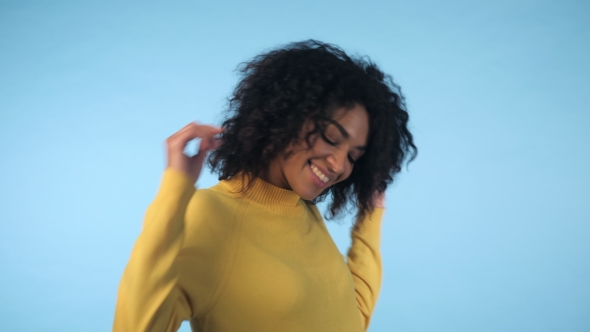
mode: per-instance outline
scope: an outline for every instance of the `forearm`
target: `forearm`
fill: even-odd
[[[381,285],[382,277],[382,263],[380,249],[380,229],[382,217],[384,212],[384,208],[376,208],[371,215],[367,216],[351,233],[352,243],[348,253],[348,265],[354,281],[358,308],[363,322],[363,326],[367,329],[376,304]]]
[[[161,185],[156,197],[146,211],[142,231],[135,244],[120,283],[113,327],[113,331],[129,331],[174,330],[174,326],[190,315],[190,311],[176,288],[177,272],[174,266],[176,257],[183,244],[184,216],[188,203],[195,190],[188,177],[176,170],[168,169],[164,171]]]

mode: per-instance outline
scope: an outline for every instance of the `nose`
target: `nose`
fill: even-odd
[[[336,175],[339,175],[343,173],[345,169],[346,158],[347,158],[346,154],[345,152],[343,156],[339,151],[329,155],[327,158],[328,166],[328,170],[332,172]]]

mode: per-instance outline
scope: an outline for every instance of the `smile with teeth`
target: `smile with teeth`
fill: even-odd
[[[320,180],[325,183],[327,183],[329,180],[329,178],[322,173],[314,164],[310,164],[311,168],[315,175],[317,175]]]

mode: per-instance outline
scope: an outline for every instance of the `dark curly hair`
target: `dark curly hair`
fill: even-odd
[[[352,58],[337,46],[313,40],[309,40],[290,44],[257,56],[250,61],[239,65],[240,80],[229,100],[229,105],[221,136],[223,144],[209,156],[208,165],[219,174],[219,180],[225,180],[241,172],[249,176],[250,180],[263,174],[272,160],[287,149],[290,144],[297,141],[304,124],[308,119],[313,122],[313,129],[306,136],[307,145],[311,147],[310,138],[315,134],[322,134],[336,110],[343,107],[350,108],[356,104],[363,105],[369,114],[369,137],[366,151],[362,157],[356,161],[351,174],[348,178],[328,188],[311,202],[316,204],[331,195],[332,201],[329,207],[329,219],[336,217],[350,204],[357,208],[357,220],[361,220],[374,209],[371,198],[375,192],[383,193],[401,168],[406,159],[413,160],[418,152],[407,126],[409,117],[399,86],[366,57]]]

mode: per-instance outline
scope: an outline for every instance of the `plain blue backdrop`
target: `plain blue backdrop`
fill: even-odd
[[[192,120],[218,125],[228,96],[237,81],[235,66],[262,51],[292,41],[313,38],[337,44],[349,52],[368,55],[400,84],[406,98],[419,155],[388,192],[383,232],[384,283],[369,331],[536,331],[590,331],[590,114],[588,103],[590,84],[590,1],[298,1],[219,1],[165,2],[1,1],[0,11],[0,331],[110,331],[118,283],[142,223],[143,214],[156,193],[164,166],[164,139]],[[348,245],[349,217],[330,225],[330,230],[343,253]],[[216,183],[216,176],[205,173],[197,185],[207,187]]]

